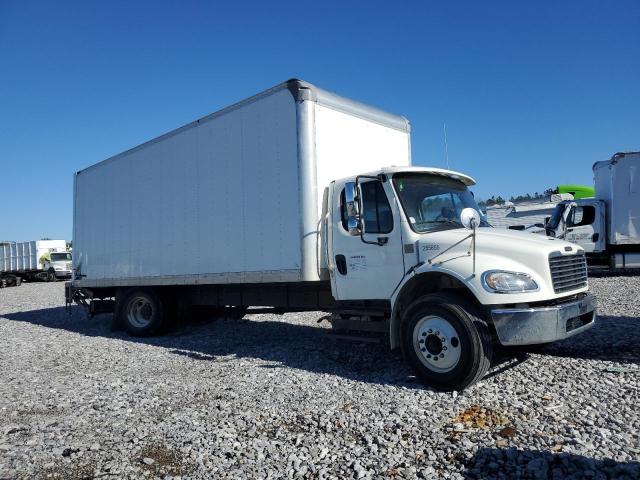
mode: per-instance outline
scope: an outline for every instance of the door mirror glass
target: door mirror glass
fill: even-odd
[[[357,194],[356,182],[347,182],[345,185],[345,202],[347,217],[347,229],[350,235],[355,236],[360,235],[361,231],[361,222],[359,210],[359,204]]]

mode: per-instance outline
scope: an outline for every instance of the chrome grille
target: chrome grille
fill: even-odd
[[[584,287],[587,285],[587,266],[584,252],[571,255],[563,255],[559,253],[550,254],[549,262],[550,270],[555,293],[560,293]]]

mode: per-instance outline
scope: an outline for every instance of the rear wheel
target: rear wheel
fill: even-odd
[[[480,380],[486,373],[490,365],[492,354],[491,337],[486,323],[475,312],[474,307],[460,297],[445,292],[423,296],[410,305],[403,317],[401,347],[406,360],[423,383],[439,390],[461,390]]]
[[[118,301],[116,308],[117,321],[119,325],[123,326],[128,333],[134,336],[150,336],[155,335],[161,332],[166,322],[164,305],[157,293],[151,289],[133,289],[123,295]]]

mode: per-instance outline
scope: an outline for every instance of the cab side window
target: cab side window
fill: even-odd
[[[370,233],[387,234],[393,230],[393,216],[391,208],[382,184],[378,181],[371,181],[360,184],[362,195],[362,210],[361,214],[365,224],[365,233]],[[346,208],[344,188],[341,193],[341,217],[343,229],[347,230],[347,222],[348,218]]]
[[[567,227],[575,227],[589,225],[593,223],[595,219],[595,208],[592,206],[575,206],[571,212],[567,221]]]

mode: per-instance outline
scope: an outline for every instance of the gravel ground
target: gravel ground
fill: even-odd
[[[88,321],[77,306],[68,314],[63,307],[63,284],[36,283],[0,290],[0,478],[184,477],[247,478],[285,477],[306,478],[640,478],[640,277],[604,277],[591,279],[591,289],[599,298],[599,324],[587,333],[533,353],[503,353],[485,379],[463,393],[436,393],[415,382],[397,354],[390,353],[384,344],[339,340],[332,336],[325,323],[316,323],[322,314],[249,315],[242,321],[220,320],[183,326],[167,337],[139,340],[111,330],[108,315]]]

